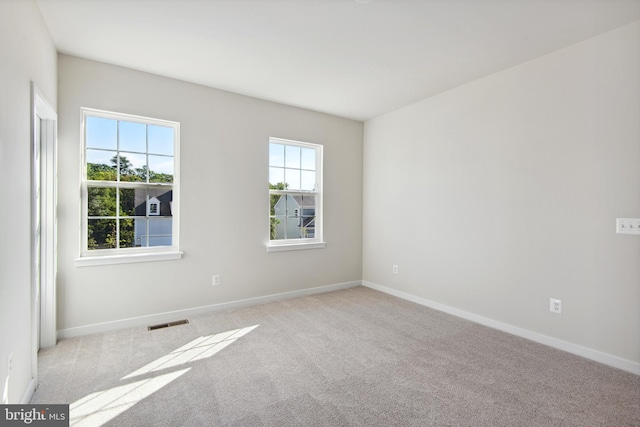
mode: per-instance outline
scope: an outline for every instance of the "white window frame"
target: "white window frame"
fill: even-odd
[[[298,190],[275,190],[269,189],[269,200],[272,195],[315,195],[315,223],[314,238],[307,238],[285,239],[271,240],[270,230],[271,228],[271,214],[269,211],[268,220],[268,237],[266,246],[268,252],[275,252],[292,250],[311,249],[317,249],[324,248],[326,244],[323,239],[323,145],[273,137],[269,137],[269,144],[273,143],[304,148],[314,149],[316,153],[316,187],[314,191]],[[270,161],[267,168],[271,167]]]
[[[84,266],[141,262],[180,259],[183,254],[179,249],[179,208],[180,204],[179,187],[180,173],[179,169],[180,139],[180,124],[176,122],[140,116],[88,108],[81,108],[81,157],[80,179],[81,187],[80,208],[81,212],[80,231],[80,256],[75,260],[76,266]],[[94,117],[173,128],[174,134],[174,150],[173,154],[174,166],[173,182],[169,185],[162,183],[144,183],[145,187],[168,188],[170,185],[172,192],[171,212],[172,216],[172,246],[164,246],[138,247],[88,250],[88,209],[87,204],[89,183],[87,179],[86,146],[86,117]],[[100,187],[131,188],[136,186],[114,181],[100,181]],[[146,209],[148,215],[148,205]]]

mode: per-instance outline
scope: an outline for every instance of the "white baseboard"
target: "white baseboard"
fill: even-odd
[[[585,347],[551,337],[514,326],[439,303],[401,291],[367,281],[362,281],[363,286],[389,294],[415,303],[487,326],[508,333],[592,360],[613,367],[624,370],[640,376],[640,363],[635,362]]]
[[[361,285],[361,281],[354,281],[337,284],[311,288],[241,300],[199,307],[125,319],[64,329],[58,331],[58,339],[62,339],[127,328],[145,326],[162,323],[229,309],[260,304],[293,298],[328,292],[345,289]]]
[[[20,404],[24,405],[29,404],[34,393],[36,388],[36,379],[32,378],[29,382],[27,387],[20,401]]]

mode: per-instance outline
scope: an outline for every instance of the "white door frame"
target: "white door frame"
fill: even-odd
[[[32,317],[32,336],[33,342],[32,365],[33,378],[37,379],[37,353],[39,348],[54,346],[57,341],[56,298],[57,252],[56,248],[57,232],[56,203],[57,158],[57,114],[33,81],[31,87],[32,98],[31,109],[32,203]]]

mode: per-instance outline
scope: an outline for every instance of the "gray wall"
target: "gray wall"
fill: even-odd
[[[362,123],[264,101],[128,69],[62,55],[59,59],[59,154],[61,166],[59,176],[59,259],[58,329],[62,330],[118,320],[360,280],[362,269]],[[182,260],[108,266],[77,267],[73,262],[79,253],[79,223],[80,107],[88,107],[181,122],[181,206],[180,245],[185,254]],[[325,235],[326,249],[268,253],[265,245],[269,237],[268,156],[269,136],[324,144]],[[221,286],[211,287],[213,273],[221,275]]]
[[[0,194],[5,214],[0,222],[0,388],[13,404],[26,396],[31,378],[30,209],[30,80],[35,81],[59,114],[59,330],[361,279],[635,362],[640,362],[640,239],[613,233],[615,217],[640,217],[640,22],[412,105],[365,123],[363,192],[363,125],[355,122],[121,68],[57,54],[36,5],[31,0],[0,1]],[[79,252],[79,204],[80,106],[175,120],[182,122],[182,260],[110,266],[78,267],[73,263]],[[325,144],[325,249],[267,254],[264,245],[268,238],[267,149],[270,136]],[[559,316],[548,312],[548,297],[562,298],[565,312]],[[6,359],[13,352],[14,371],[8,380]],[[211,288],[211,274],[222,274],[222,285]],[[399,264],[399,275],[391,274],[391,264]]]
[[[32,338],[31,333],[31,287],[30,280],[31,254],[30,250],[31,222],[31,143],[30,126],[31,94],[30,83],[34,81],[52,106],[56,106],[56,52],[38,8],[34,1],[0,1],[0,199],[3,203],[0,226],[0,328],[0,403],[6,393],[10,403],[18,403],[27,391],[31,377]],[[13,372],[7,381],[8,357],[13,352]]]
[[[461,310],[638,363],[640,359],[640,236],[615,235],[616,217],[640,217],[640,21],[614,31],[422,101],[365,123],[364,153],[364,280]],[[549,313],[549,297],[563,300],[563,315]],[[399,274],[392,274],[392,264],[399,265]]]

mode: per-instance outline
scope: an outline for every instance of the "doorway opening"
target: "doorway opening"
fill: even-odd
[[[33,81],[31,86],[32,98],[31,148],[32,160],[31,164],[32,172],[32,205],[31,212],[32,234],[31,238],[32,258],[31,274],[32,332],[32,372],[34,387],[37,380],[37,353],[40,348],[53,346],[57,343],[56,312],[56,243],[57,233],[56,210],[56,172],[57,114]]]

